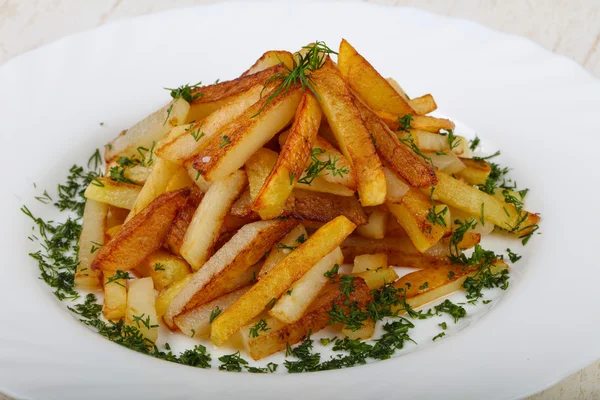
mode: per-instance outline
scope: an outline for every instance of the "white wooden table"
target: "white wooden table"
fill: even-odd
[[[476,21],[498,30],[527,37],[553,52],[572,58],[594,75],[600,78],[600,0],[378,0],[363,0],[369,2],[393,5],[418,7],[435,13],[465,18]],[[162,11],[171,8],[219,2],[218,0],[73,0],[0,0],[0,65],[18,55],[65,36],[95,27],[117,19]],[[596,362],[560,382],[553,387],[529,399],[589,399],[600,400],[600,362]],[[0,400],[8,399],[0,393]]]

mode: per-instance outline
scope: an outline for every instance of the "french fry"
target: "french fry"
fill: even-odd
[[[122,166],[123,172],[123,177],[129,180],[134,184],[142,186],[151,172],[151,168],[146,166],[138,165]],[[114,160],[106,164],[106,172],[105,176],[110,178],[111,169],[117,167],[117,171],[119,171],[121,166],[118,164],[117,160]]]
[[[452,175],[452,174],[459,175],[461,171],[465,169],[466,165],[452,152],[423,152],[424,155],[428,157],[431,161],[434,167],[447,174]]]
[[[142,187],[136,185],[114,181],[108,178],[97,178],[97,180],[91,183],[85,191],[84,196],[88,199],[118,207],[130,210],[134,207],[137,198],[142,188]]]
[[[100,288],[100,275],[98,271],[94,271],[90,268],[96,252],[104,243],[104,234],[108,209],[108,205],[89,199],[86,202],[83,215],[82,228],[78,244],[79,244],[78,261],[74,281],[76,287],[91,290],[95,290]]]
[[[388,220],[385,237],[388,238],[388,237],[392,238],[396,237],[397,238],[407,238],[408,236],[406,232],[398,223],[394,216],[390,213],[388,213]]]
[[[394,287],[404,289],[406,294],[406,303],[413,308],[420,307],[430,302],[462,289],[464,281],[470,276],[474,276],[478,272],[479,266],[469,267],[465,268],[465,265],[450,265],[442,267],[429,269],[425,269],[413,272],[402,277],[394,283]],[[492,273],[496,273],[509,268],[506,264],[501,261],[497,261],[489,267]],[[399,307],[396,308],[402,313],[405,312]]]
[[[290,324],[299,320],[312,302],[319,294],[322,288],[326,285],[328,278],[323,275],[330,270],[336,265],[341,265],[343,261],[343,254],[338,246],[336,249],[321,259],[299,279],[295,282],[283,296],[281,296],[277,302],[269,312],[269,315],[285,323]]]
[[[294,121],[288,137],[272,170],[255,198],[253,207],[263,219],[273,218],[281,214],[287,199],[291,195],[294,185],[302,174],[309,158],[321,120],[321,111],[317,100],[310,91],[306,91],[299,102]]]
[[[451,152],[460,157],[468,157],[470,154],[469,144],[467,139],[461,136],[457,136],[452,145],[452,150],[449,145],[448,136],[437,133],[428,132],[423,130],[410,129],[408,132],[398,132],[398,137],[404,139],[408,138],[412,139],[419,149],[424,152],[442,152],[446,153]]]
[[[338,59],[339,70],[352,89],[374,110],[382,110],[397,115],[414,114],[415,112],[408,103],[390,84],[386,79],[382,77],[368,61],[362,56],[344,39],[342,39],[339,50]]]
[[[194,182],[189,176],[188,172],[183,168],[181,167],[176,170],[166,187],[166,192],[178,190],[182,188],[194,186]]]
[[[270,140],[276,133],[280,131],[293,119],[295,111],[302,95],[302,90],[298,87],[293,87],[269,101],[270,97],[264,97],[238,118],[208,140],[207,144],[194,159],[193,165],[207,181],[212,182],[224,178],[243,166],[250,156]]]
[[[335,183],[331,183],[324,179],[324,176],[318,176],[310,184],[306,183],[297,183],[296,186],[301,189],[313,192],[327,193],[332,194],[337,196],[350,197],[354,197],[355,191],[343,185]]]
[[[151,278],[156,289],[160,291],[165,287],[184,278],[192,272],[189,264],[179,257],[171,254],[165,250],[160,249],[151,254],[138,265],[135,269],[136,272],[141,272],[142,276]]]
[[[111,320],[118,320],[125,317],[127,305],[127,280],[123,279],[114,279],[115,277],[114,273],[110,271],[105,271],[103,278],[103,288],[104,294],[103,309],[102,309],[104,317]]]
[[[125,221],[126,223],[130,220],[137,214],[151,203],[156,198],[167,191],[167,186],[169,182],[180,167],[176,164],[169,161],[158,158],[154,162],[153,170],[138,195],[134,206]]]
[[[160,248],[173,220],[178,212],[185,204],[192,191],[188,188],[166,193],[158,197],[143,210],[121,228],[115,238],[101,248],[92,263],[91,268],[96,270],[111,271],[121,270],[126,271],[132,269],[150,254]]]
[[[129,210],[120,208],[113,206],[108,205],[108,214],[106,218],[106,230],[118,225],[122,225],[126,218],[129,213]]]
[[[215,244],[219,236],[224,219],[234,201],[239,197],[247,182],[246,174],[243,170],[238,170],[228,177],[211,185],[194,214],[181,243],[180,252],[182,256],[192,267],[196,271],[201,268],[211,255]]]
[[[377,152],[386,165],[390,169],[408,182],[411,186],[423,188],[433,186],[437,181],[434,169],[429,165],[411,149],[407,146],[400,142],[395,134],[366,106],[356,99],[355,102],[361,114],[363,120],[372,137]]]
[[[165,238],[164,245],[175,255],[181,256],[180,251],[184,236],[200,203],[204,196],[204,193],[200,192],[196,187],[190,188],[191,192],[185,204],[177,213]]]
[[[473,215],[480,215],[485,221],[489,221],[499,227],[510,231],[517,235],[522,236],[529,234],[532,230],[536,228],[540,219],[539,215],[529,213],[523,209],[518,213],[513,204],[508,204],[496,198],[442,172],[437,171],[438,178],[438,182],[433,193],[433,199],[440,201],[448,205]]]
[[[258,275],[258,279],[262,278],[291,253],[290,247],[296,248],[308,238],[308,234],[305,228],[302,224],[299,224],[283,238],[270,249],[263,265]]]
[[[330,59],[326,58],[323,66],[311,75],[315,85],[315,90],[320,98],[321,107],[336,138],[342,152],[352,163],[357,177],[359,197],[363,206],[372,206],[384,204],[386,195],[386,186],[385,177],[380,160],[376,152],[369,133],[364,125],[359,112],[347,87],[340,73]]]
[[[390,77],[385,79],[399,95],[410,104],[410,100],[408,96],[403,89],[396,80]]]
[[[437,105],[432,95],[427,93],[426,95],[408,100],[408,103],[413,109],[417,115],[425,115],[431,113],[437,109]]]
[[[410,186],[403,181],[395,172],[388,168],[384,166],[384,172],[386,177],[387,191],[386,197],[386,201],[394,203],[400,203],[405,195],[410,190]]]
[[[364,237],[376,239],[384,238],[387,226],[388,213],[379,209],[376,209],[370,212],[368,222],[365,224],[357,227],[357,233]]]
[[[293,208],[288,215],[299,219],[320,222],[328,222],[339,216],[345,216],[355,224],[360,225],[367,223],[368,219],[358,201],[355,197],[338,196],[326,193],[312,192],[299,189],[295,189],[293,193],[294,195],[294,204]]]
[[[179,98],[171,102],[142,120],[124,132],[106,146],[104,157],[107,163],[120,156],[129,157],[138,155],[138,149],[141,148],[148,150],[152,148],[153,144],[157,142],[165,136],[172,127],[186,123],[186,121],[190,107],[189,103],[183,99]]]
[[[117,233],[121,230],[122,226],[123,225],[116,225],[111,228],[106,230],[104,234],[104,242],[105,244],[109,242],[116,237]]]
[[[209,338],[211,321],[218,317],[219,314],[224,311],[250,289],[250,285],[224,295],[216,299],[189,310],[175,317],[174,323],[186,336],[197,339]]]
[[[487,235],[493,232],[495,226],[492,222],[485,223],[485,220],[481,221],[481,215],[474,215],[452,207],[450,208],[452,219],[452,231],[456,230],[462,224],[473,219],[477,222],[468,232],[475,234],[479,234],[483,236]]]
[[[394,282],[398,279],[398,275],[395,270],[391,267],[377,267],[376,269],[361,271],[363,272],[352,273],[352,275],[362,278],[365,282],[370,290],[375,290],[381,288],[383,285]]]
[[[158,339],[158,320],[155,305],[154,289],[152,279],[150,278],[144,278],[140,279],[132,280],[129,284],[127,299],[126,324],[133,326],[147,339],[154,342]]]
[[[257,262],[272,245],[283,237],[297,225],[296,221],[292,219],[280,220],[261,221],[249,224],[243,227],[220,249],[207,261],[201,269],[195,272],[191,281],[178,295],[170,305],[163,319],[168,326],[173,327],[173,318],[183,312],[210,301],[236,289],[231,289],[231,281]]]
[[[351,340],[365,340],[370,338],[373,336],[375,329],[375,322],[369,318],[368,320],[364,321],[362,327],[356,330],[349,329],[346,327],[343,328],[341,332],[343,336],[344,336]]]
[[[244,165],[244,167],[248,177],[248,182],[250,197],[253,203],[254,203],[258,196],[264,183],[269,176],[278,159],[278,154],[274,151],[264,148],[262,148],[257,151],[248,159]]]
[[[359,255],[354,258],[354,265],[352,271],[353,275],[365,271],[376,270],[379,268],[383,268],[388,267],[388,259],[386,253],[377,253],[375,254],[369,254]]]
[[[281,73],[285,68],[279,63],[270,65],[262,70],[250,75],[243,75],[235,80],[220,82],[214,84],[193,89],[192,96],[198,93],[202,93],[190,105],[190,109],[187,120],[190,121],[199,121],[221,108],[233,102],[239,95],[248,91],[253,87],[264,86],[270,77],[277,73]]]
[[[404,197],[401,204],[386,203],[386,206],[409,236],[415,246],[420,252],[424,252],[440,240],[449,229],[451,221],[449,210],[447,206],[433,206],[429,198],[417,190],[411,189]],[[431,209],[435,209],[435,216],[444,221],[443,223],[437,222],[437,218],[433,221],[429,218],[432,214]]]
[[[159,293],[156,299],[155,304],[157,315],[158,318],[162,318],[166,311],[169,305],[172,301],[177,295],[187,284],[191,280],[192,276],[191,274],[184,277],[184,278],[169,285],[163,288]]]
[[[323,257],[332,251],[355,229],[355,225],[345,217],[340,216],[325,225],[311,236],[306,242],[301,245],[259,281],[244,295],[218,318],[213,323],[211,330],[211,341],[217,345],[225,343],[230,337],[257,316],[273,298],[278,298],[297,280],[301,277],[316,263]]]
[[[455,128],[455,124],[448,119],[422,115],[415,115],[413,114],[410,120],[410,127],[414,130],[434,133],[438,133],[442,130],[452,130]],[[399,115],[383,111],[374,110],[380,119],[393,131],[398,131],[401,126],[398,116],[402,117],[403,114]]]
[[[293,67],[293,54],[287,51],[275,50],[271,50],[264,53],[248,70],[244,72],[241,76],[245,76],[255,74],[269,68],[283,63],[287,68],[292,69]]]
[[[466,167],[466,168],[460,171],[456,175],[457,177],[464,180],[469,184],[474,185],[484,185],[489,177],[491,171],[491,167],[489,163],[485,161],[479,161],[466,158],[461,158],[461,160]]]
[[[328,326],[331,318],[328,313],[335,304],[347,313],[347,307],[344,303],[346,297],[341,295],[338,283],[331,283],[326,285],[320,294],[310,306],[302,318],[292,324],[283,324],[273,317],[267,317],[265,321],[270,330],[258,332],[258,337],[251,337],[247,333],[249,326],[243,330],[242,338],[245,342],[245,346],[254,360],[258,360],[285,349],[287,345],[293,345],[305,339],[311,332],[315,333]],[[359,278],[355,278],[354,283],[355,289],[348,297],[348,301],[361,307],[367,305],[371,298],[367,285]],[[240,300],[219,317],[222,320]],[[214,320],[211,331],[214,336],[215,328],[218,324],[218,320]]]

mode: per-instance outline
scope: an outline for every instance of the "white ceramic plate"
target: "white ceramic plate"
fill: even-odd
[[[469,22],[432,15],[417,10],[352,3],[301,3],[234,3],[178,10],[114,23],[60,41],[10,61],[0,69],[0,131],[3,148],[0,164],[2,173],[0,311],[0,391],[24,398],[242,398],[253,399],[290,398],[383,398],[508,399],[535,393],[600,357],[597,285],[600,279],[596,253],[600,220],[595,204],[600,180],[597,164],[600,84],[574,62],[552,54],[524,39],[501,34]],[[278,374],[266,376],[194,369],[156,360],[110,343],[77,322],[38,278],[38,271],[27,253],[36,249],[27,239],[31,224],[18,210],[25,203],[36,213],[46,212],[31,200],[43,188],[54,189],[72,163],[84,163],[92,152],[128,126],[166,102],[167,94],[162,88],[189,82],[234,78],[268,48],[295,49],[318,38],[335,47],[344,36],[386,76],[394,76],[411,95],[433,93],[442,112],[472,128],[483,139],[485,151],[503,150],[502,164],[510,165],[521,187],[531,188],[527,208],[543,214],[542,235],[534,237],[525,249],[517,241],[509,244],[525,257],[514,267],[510,288],[488,313],[489,306],[468,310],[474,317],[451,329],[454,334],[431,345],[435,323],[416,332],[420,346],[410,347],[398,358],[344,370],[296,375]]]

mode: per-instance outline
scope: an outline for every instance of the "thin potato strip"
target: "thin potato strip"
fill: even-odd
[[[291,253],[291,251],[301,245],[308,238],[308,234],[305,228],[302,224],[299,224],[283,238],[282,238],[280,242],[274,244],[268,254],[257,278],[260,279],[263,277]]]
[[[491,172],[491,167],[489,163],[485,161],[478,161],[470,159],[465,158],[461,158],[461,160],[464,164],[467,167],[456,174],[457,177],[464,180],[468,183],[472,185],[485,185],[486,182]]]
[[[416,114],[421,115],[425,115],[431,113],[437,109],[437,105],[432,95],[427,93],[426,95],[408,100],[408,104],[412,107]]]
[[[75,277],[75,286],[89,290],[95,290],[100,288],[100,272],[91,270],[91,265],[97,251],[104,245],[104,234],[108,209],[108,205],[89,199],[86,202],[83,216],[82,227],[79,242],[78,262]]]
[[[249,75],[256,74],[267,69],[277,65],[284,64],[287,68],[292,69],[293,67],[293,56],[291,52],[280,50],[271,50],[266,52],[246,71],[241,75],[243,77]],[[273,73],[270,74],[272,77]]]
[[[91,183],[86,190],[84,194],[86,198],[120,208],[130,210],[134,207],[137,198],[142,188],[141,186],[134,185],[132,184],[114,181],[108,178],[97,178],[97,180]]]

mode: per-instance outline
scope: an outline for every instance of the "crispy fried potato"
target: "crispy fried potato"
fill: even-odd
[[[108,210],[109,211],[106,220],[106,230],[118,225],[122,225],[130,211],[126,209],[124,209],[109,205]]]
[[[185,234],[199,205],[205,194],[195,187],[190,187],[191,192],[185,204],[177,213],[165,238],[164,244],[172,253],[179,256],[181,255],[180,250]]]
[[[209,302],[196,307],[185,312],[174,318],[175,325],[187,336],[198,339],[208,338],[209,336],[211,323],[220,313],[224,311],[250,289],[250,285],[229,293]]]
[[[388,259],[386,253],[378,253],[374,254],[369,254],[359,255],[354,258],[354,265],[352,271],[353,274],[355,274],[366,271],[375,270],[381,268],[388,267]]]
[[[182,279],[178,281],[174,282],[161,290],[156,298],[155,305],[156,310],[158,318],[162,318],[166,311],[169,305],[172,301],[183,288],[191,280],[192,276],[191,274],[186,276]]]
[[[437,105],[432,95],[431,94],[427,94],[420,97],[408,100],[408,103],[413,109],[417,115],[425,115],[431,113],[437,109]]]
[[[451,152],[460,157],[466,157],[470,156],[469,144],[466,138],[457,135],[452,144],[453,149],[450,149],[450,144],[447,135],[443,135],[422,130],[411,129],[407,132],[398,132],[398,137],[402,139],[412,139],[419,149],[424,152],[442,152],[446,153]]]
[[[410,100],[408,96],[405,92],[404,90],[396,80],[390,77],[389,77],[385,79],[399,95],[410,104]]]
[[[151,278],[133,279],[129,284],[129,288],[127,296],[126,324],[136,327],[143,336],[153,342],[157,341],[158,335],[158,320],[155,307],[155,302],[153,282]]]
[[[298,224],[298,225],[270,249],[263,265],[259,273],[258,278],[259,280],[263,277],[285,258],[291,253],[290,247],[296,248],[308,238],[308,234],[305,228],[302,224]]]
[[[188,188],[166,193],[158,197],[143,210],[127,223],[123,227],[114,239],[102,247],[92,263],[92,269],[111,271],[121,270],[126,271],[132,269],[150,254],[160,248],[176,214],[185,204],[192,191]]]
[[[452,219],[452,231],[456,230],[462,224],[466,222],[471,220],[475,220],[476,224],[469,230],[469,233],[478,234],[484,236],[489,234],[493,232],[495,227],[494,223],[488,222],[486,224],[485,220],[481,221],[481,214],[477,215],[473,215],[467,212],[451,207],[450,208]]]
[[[293,87],[269,101],[269,97],[265,97],[259,101],[238,118],[212,137],[195,158],[193,162],[194,168],[199,171],[207,181],[212,182],[224,178],[243,166],[250,156],[265,144],[292,120],[298,104],[302,95],[302,90],[298,87]]]
[[[114,272],[110,271],[105,271],[103,277],[103,286],[104,294],[103,309],[102,309],[104,317],[111,320],[118,320],[124,317],[126,313],[127,303],[127,281],[124,279],[110,279],[114,277]]]
[[[332,269],[336,265],[341,265],[343,261],[343,254],[338,246],[336,249],[321,259],[299,279],[295,282],[283,296],[281,296],[277,302],[269,312],[269,315],[277,319],[282,322],[289,324],[295,322],[300,319],[314,299],[318,296],[321,290],[326,284],[329,279],[323,275]]]
[[[380,239],[384,237],[386,230],[388,217],[388,213],[380,209],[376,209],[369,212],[368,222],[365,224],[357,227],[357,233],[364,237],[376,239]]]
[[[194,186],[194,182],[189,176],[188,172],[184,168],[180,167],[177,170],[169,181],[166,188],[166,192],[178,190],[182,188]]]
[[[291,52],[280,50],[271,50],[266,52],[246,71],[241,75],[242,77],[249,75],[256,74],[269,68],[278,65],[282,64],[289,69],[293,69],[293,56]],[[273,74],[271,72],[271,77]]]
[[[140,121],[129,129],[123,132],[106,147],[104,157],[107,163],[120,156],[129,157],[139,155],[138,150],[140,148],[147,150],[151,149],[153,145],[165,136],[172,127],[186,123],[187,118],[190,106],[184,99],[179,98],[171,102],[152,114]]]
[[[156,198],[167,191],[167,185],[180,167],[176,164],[159,158],[155,160],[152,172],[151,173],[136,199],[135,205],[134,205],[125,221],[126,223],[130,220],[137,214],[151,203]]]
[[[428,157],[431,161],[434,167],[450,175],[457,175],[467,167],[453,152],[430,152],[424,151],[423,154]]]
[[[229,290],[233,280],[263,257],[265,252],[269,250],[273,244],[282,238],[297,225],[297,221],[292,219],[282,220],[260,221],[244,226],[195,273],[193,279],[179,294],[170,305],[163,319],[169,326],[173,327],[173,318],[183,312],[210,301],[233,290]]]
[[[116,225],[106,230],[104,234],[104,243],[108,243],[109,242],[116,237],[117,233],[121,230],[122,226],[123,225]]]
[[[489,177],[491,171],[491,167],[489,163],[485,161],[479,161],[466,158],[461,158],[461,160],[466,167],[466,168],[456,173],[457,177],[464,180],[469,184],[474,185],[484,185]]]
[[[130,210],[134,207],[137,198],[142,188],[142,187],[136,185],[114,181],[108,178],[99,178],[91,183],[85,191],[84,196],[88,199],[94,200],[98,202],[105,203],[113,206]]]
[[[271,317],[265,318],[269,331],[259,332],[257,337],[251,337],[247,334],[242,335],[245,345],[253,359],[258,360],[285,349],[288,344],[293,345],[305,339],[311,332],[315,333],[329,325],[330,317],[328,313],[332,308],[334,304],[341,308],[344,312],[348,312],[347,307],[344,303],[346,297],[341,295],[338,283],[330,283],[325,286],[320,294],[311,305],[303,317],[294,323],[286,325]],[[348,297],[349,302],[356,303],[359,307],[366,306],[371,299],[369,289],[361,278],[354,279],[355,289]],[[219,323],[215,319],[212,330],[214,336],[214,327]],[[220,318],[225,317],[226,311]],[[240,304],[240,300],[233,305]]]
[[[519,214],[513,204],[508,204],[496,198],[442,172],[437,171],[438,178],[438,182],[433,193],[433,199],[443,202],[453,207],[473,215],[483,215],[483,220],[491,222],[501,228],[506,229],[520,236],[526,235],[535,229],[540,219],[539,215],[529,213],[523,209]]]
[[[77,268],[74,280],[76,287],[88,290],[95,290],[100,288],[100,275],[98,271],[94,271],[90,268],[96,252],[104,243],[104,234],[108,209],[108,205],[89,199],[86,202],[83,215],[82,228],[78,243],[79,247]]]
[[[360,112],[363,120],[373,139],[377,152],[385,163],[387,167],[406,180],[412,187],[429,187],[433,185],[437,182],[434,169],[429,165],[411,149],[399,141],[397,137],[371,110],[359,101],[355,101]]]
[[[409,236],[415,246],[420,252],[424,252],[440,240],[449,229],[451,223],[450,212],[447,206],[433,206],[429,198],[417,190],[411,189],[404,197],[400,204],[387,203],[386,206]],[[438,218],[432,221],[430,218],[432,208],[435,209],[435,215],[444,222],[435,222]]]
[[[249,192],[253,203],[256,200],[261,189],[276,163],[279,155],[274,151],[264,148],[262,148],[257,151],[248,159],[244,165],[245,170],[248,176]]]
[[[180,252],[182,256],[192,267],[196,272],[209,259],[212,254],[214,245],[219,237],[224,220],[234,201],[238,198],[245,186],[247,181],[246,174],[243,170],[238,170],[228,177],[213,184],[206,193],[194,214],[181,243]]]
[[[326,193],[311,192],[299,189],[294,189],[294,206],[289,215],[295,218],[305,220],[320,222],[328,222],[339,216],[345,216],[355,224],[360,225],[367,223],[368,219],[358,201],[355,197],[338,196]]]
[[[374,290],[378,289],[387,283],[391,283],[397,280],[398,276],[394,268],[390,267],[377,267],[376,269],[361,271],[363,272],[352,273],[352,275],[362,278],[365,282],[369,288],[369,290]]]
[[[132,166],[123,167],[123,177],[129,180],[134,184],[142,186],[145,182],[151,172],[151,168],[147,166],[137,165],[130,165]],[[105,176],[110,177],[111,173],[111,169],[117,167],[117,171],[121,170],[119,165],[116,159],[106,164],[105,172],[106,170]]]
[[[302,97],[298,106],[293,124],[287,139],[274,166],[255,199],[253,207],[263,219],[273,218],[281,214],[285,205],[287,198],[291,195],[293,188],[299,177],[301,177],[310,155],[321,120],[321,111],[317,100],[310,91],[306,91]]]
[[[462,265],[449,265],[443,267],[419,270],[406,275],[402,277],[393,284],[397,288],[403,288],[406,292],[406,303],[411,307],[416,308],[454,292],[462,289],[463,284],[468,277],[477,274],[480,266],[468,267],[466,268]],[[509,268],[503,261],[498,261],[489,267],[492,272],[496,273]],[[397,307],[401,314],[404,312],[400,307]]]
[[[190,265],[181,258],[162,249],[160,249],[151,254],[138,265],[135,267],[135,271],[139,273],[143,276],[152,278],[154,286],[157,290],[161,290],[165,287],[184,278],[192,272]]]
[[[340,73],[328,57],[322,67],[313,73],[312,77],[315,83],[315,89],[320,98],[321,106],[329,124],[333,131],[342,152],[352,163],[356,174],[360,199],[363,206],[371,206],[384,204],[386,195],[386,186],[385,177],[380,160],[376,152],[369,133],[364,125],[359,112],[350,92],[346,86]]]
[[[350,86],[372,109],[385,111],[396,115],[415,114],[415,112],[410,106],[405,98],[399,94],[386,79],[382,77],[368,61],[362,56],[343,38],[340,45],[338,57],[338,64],[340,72]]]
[[[344,327],[341,332],[343,336],[344,336],[351,340],[366,340],[372,337],[374,333],[375,329],[375,322],[369,319],[364,321],[362,327],[356,330],[354,330]]]
[[[211,341],[217,345],[225,343],[230,337],[257,316],[273,298],[278,298],[297,280],[301,277],[316,263],[323,257],[333,251],[356,227],[351,221],[341,215],[325,225],[311,236],[306,242],[301,245],[259,281],[243,296],[226,311],[221,315],[219,319],[214,321],[211,330]]]
[[[434,133],[438,133],[442,130],[452,130],[455,128],[455,124],[451,121],[447,119],[421,115],[413,115],[410,121],[410,126],[412,130],[423,131]],[[393,131],[398,131],[400,127],[399,115],[383,111],[375,110],[375,112],[384,123]]]
[[[386,178],[387,190],[386,201],[394,203],[400,203],[405,195],[409,192],[410,186],[406,183],[394,172],[390,169],[384,166],[384,171]]]
[[[315,192],[326,193],[344,197],[354,197],[355,191],[343,185],[335,183],[331,183],[324,179],[324,176],[318,176],[309,184],[300,182],[295,185],[300,189]]]

